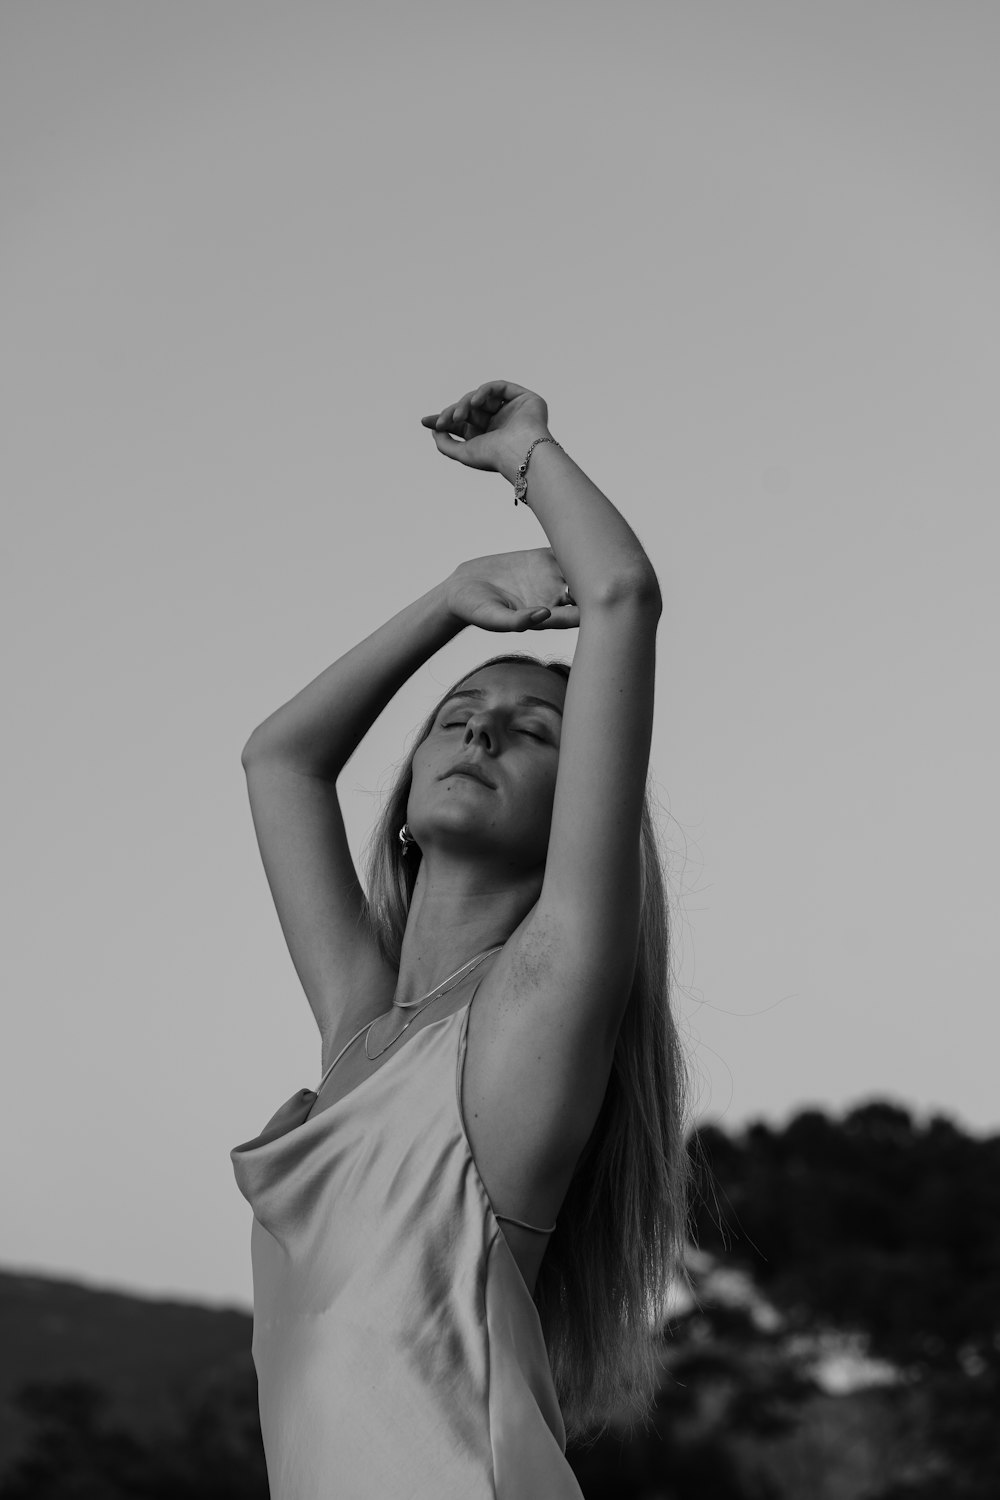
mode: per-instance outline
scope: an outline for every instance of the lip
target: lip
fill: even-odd
[[[443,780],[456,775],[466,776],[477,781],[491,789],[496,789],[495,783],[491,781],[479,767],[472,762],[462,761],[457,763],[438,778]]]

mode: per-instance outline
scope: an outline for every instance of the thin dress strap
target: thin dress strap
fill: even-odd
[[[481,978],[474,988],[469,1000],[463,1008],[465,1013],[460,1034],[459,1057],[456,1081],[456,1094],[459,1112],[462,1122],[463,1132],[468,1142],[468,1134],[465,1124],[462,1103],[462,1085],[464,1077],[464,1067],[467,1050],[469,1016],[479,988],[482,982]],[[548,1235],[553,1233],[557,1227],[555,1223],[550,1227],[536,1226],[511,1216],[501,1215],[493,1211],[493,1216],[497,1221],[512,1223],[533,1232]]]
[[[349,1040],[333,1060],[324,1073],[314,1093],[318,1094],[333,1069],[353,1043],[364,1032],[369,1029],[373,1021],[364,1024]]]
[[[532,1225],[518,1219],[508,1216],[495,1213],[494,1216],[497,1220],[514,1224],[537,1233],[550,1234],[554,1232],[557,1226],[554,1224],[547,1228]]]

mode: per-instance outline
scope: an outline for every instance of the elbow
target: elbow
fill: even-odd
[[[287,757],[289,750],[288,737],[274,724],[277,715],[273,714],[256,725],[245,744],[241,754],[241,762],[244,768],[253,763],[258,763],[265,758],[272,760],[278,755]]]
[[[599,581],[593,592],[592,602],[603,608],[629,607],[656,618],[662,613],[663,601],[656,573],[647,561],[616,570]]]
[[[241,752],[241,763],[244,769],[248,768],[251,763],[260,759],[262,747],[262,740],[259,726],[251,734],[247,740]]]

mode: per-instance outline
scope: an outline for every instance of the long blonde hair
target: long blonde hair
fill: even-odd
[[[647,1418],[661,1377],[660,1349],[668,1294],[676,1278],[684,1276],[682,1254],[686,1231],[689,1169],[684,1137],[686,1085],[684,1061],[670,1003],[669,920],[661,856],[647,788],[642,811],[640,913],[637,962],[632,987],[616,1043],[611,1074],[598,1119],[577,1164],[540,1268],[534,1294],[569,1440],[604,1429],[611,1416],[628,1424]],[[419,730],[398,771],[368,845],[368,917],[373,934],[385,959],[398,968],[409,906],[420,864],[419,846],[411,845],[405,860],[397,832],[406,819],[414,753],[429,733],[443,701],[475,672],[494,665],[530,662],[568,679],[569,665],[522,654],[497,656],[466,673],[440,700]]]

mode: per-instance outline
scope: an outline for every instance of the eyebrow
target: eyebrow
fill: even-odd
[[[517,706],[535,706],[547,708],[562,717],[562,710],[550,700],[529,694],[519,695],[515,701]],[[442,705],[439,711],[443,711],[447,704],[456,699],[473,699],[479,701],[485,700],[486,695],[485,690],[479,689],[459,689],[449,695]]]

